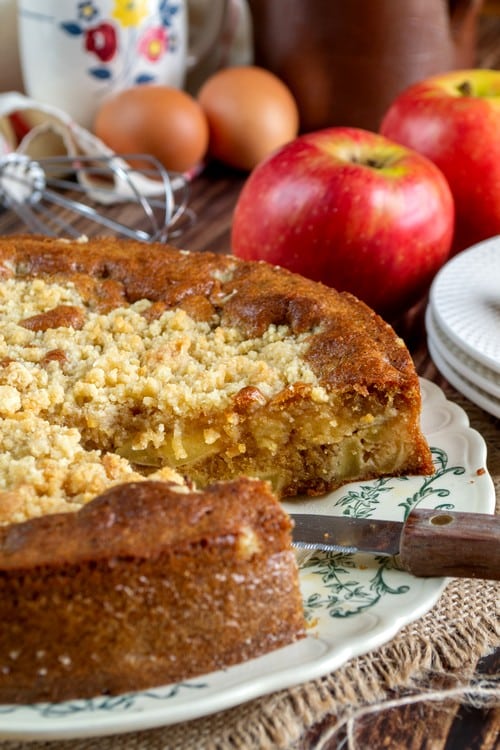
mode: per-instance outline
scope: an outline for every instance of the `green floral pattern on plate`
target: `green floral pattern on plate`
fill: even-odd
[[[349,617],[358,614],[364,610],[373,606],[385,595],[396,595],[408,592],[409,586],[405,584],[395,587],[388,584],[384,577],[384,572],[392,567],[391,558],[383,557],[376,557],[376,571],[366,584],[361,582],[355,574],[356,564],[354,555],[348,554],[332,554],[319,552],[307,561],[304,566],[313,568],[313,573],[320,577],[321,589],[307,598],[304,603],[306,620],[310,622],[314,619],[319,608],[325,609],[330,617]]]
[[[385,556],[374,556],[375,569],[373,575],[366,581],[360,581],[356,573],[359,568],[358,555],[321,552],[317,552],[302,562],[302,569],[309,568],[312,574],[319,577],[320,583],[316,592],[305,598],[304,604],[306,619],[310,622],[316,617],[320,609],[325,610],[330,617],[350,617],[377,604],[382,596],[393,596],[407,593],[410,587],[406,584],[394,586],[387,582],[386,572],[395,568],[393,559]],[[394,490],[395,483],[408,482],[408,476],[397,478],[382,478],[350,489],[338,499],[335,505],[343,509],[341,514],[355,518],[367,518],[371,516],[379,503],[383,494]],[[459,476],[465,473],[465,466],[448,465],[448,455],[444,450],[436,447],[431,448],[436,473],[430,476],[422,478],[420,488],[397,506],[404,509],[404,520],[419,503],[432,497],[443,498],[450,496],[450,489],[442,485],[443,477],[448,474]],[[434,509],[451,509],[455,507],[453,503],[439,503]]]
[[[344,508],[342,515],[358,518],[366,518],[371,516],[373,511],[380,501],[380,494],[393,491],[395,482],[407,482],[409,477],[400,477],[398,478],[382,478],[350,490],[337,501],[336,505]],[[421,485],[416,492],[399,505],[404,508],[404,519],[406,519],[413,508],[417,506],[421,501],[433,495],[441,498],[450,496],[450,489],[439,485],[445,475],[451,473],[457,476],[465,474],[465,466],[448,466],[448,457],[445,451],[436,447],[431,448],[435,470],[435,474],[424,478]],[[453,509],[453,504],[446,503],[435,506],[435,509]]]
[[[83,713],[120,711],[126,711],[134,706],[139,697],[155,700],[168,700],[178,697],[181,691],[188,690],[194,691],[207,687],[207,682],[196,683],[191,682],[189,683],[178,683],[162,689],[125,694],[117,696],[103,696],[90,699],[73,700],[60,703],[41,703],[29,704],[24,707],[35,711],[40,717],[49,718],[60,718]],[[15,712],[19,707],[10,705],[0,706],[0,715]]]

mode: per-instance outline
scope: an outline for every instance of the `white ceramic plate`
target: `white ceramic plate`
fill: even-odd
[[[244,664],[177,684],[120,696],[68,701],[64,703],[15,706],[0,705],[0,739],[65,739],[129,732],[188,720],[231,707],[259,696],[322,676],[334,670],[351,658],[378,647],[392,638],[401,627],[425,614],[437,601],[446,583],[444,578],[418,578],[392,568],[391,560],[370,556],[318,553],[307,560],[300,573],[306,616],[309,623],[309,635],[300,642]],[[401,520],[416,506],[486,513],[494,513],[495,495],[492,480],[486,471],[486,448],[482,437],[470,427],[464,410],[446,399],[438,387],[426,380],[422,382],[423,402],[422,426],[432,448],[436,470],[432,477],[390,478],[349,485],[323,498],[296,500],[285,503],[289,511],[385,518]]]
[[[478,387],[477,385],[466,378],[449,363],[431,338],[428,338],[428,345],[429,353],[437,368],[442,374],[454,387],[471,401],[489,413],[496,417],[500,418],[500,400]]]
[[[449,339],[436,322],[431,308],[429,305],[426,311],[426,325],[428,337],[433,346],[444,359],[457,373],[480,389],[496,398],[500,398],[500,374],[480,363],[458,347]]]
[[[459,347],[475,359],[496,372],[500,372],[500,235],[478,244],[460,253],[450,260],[438,273],[431,286],[430,295],[430,303],[437,322],[449,338]]]

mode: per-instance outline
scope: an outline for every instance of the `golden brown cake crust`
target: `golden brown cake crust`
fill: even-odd
[[[235,664],[297,640],[304,636],[304,621],[295,560],[290,544],[291,521],[265,483],[245,479],[189,493],[162,482],[142,482],[115,487],[76,513],[53,514],[0,529],[0,702],[12,703],[89,697],[100,694],[125,692],[181,680]]]
[[[308,359],[321,382],[338,385],[355,383],[359,386],[407,381],[408,386],[415,387],[414,366],[408,353],[389,325],[365,305],[347,293],[341,293],[283,269],[259,262],[245,262],[230,256],[206,252],[194,253],[181,252],[167,245],[149,245],[137,242],[102,238],[87,243],[23,235],[3,238],[0,244],[0,276],[14,274],[20,278],[27,275],[63,275],[75,279],[89,277],[95,284],[87,283],[89,297],[97,309],[136,301],[143,298],[162,303],[167,309],[179,306],[191,309],[201,308],[200,297],[222,312],[221,325],[237,326],[249,336],[261,336],[271,324],[289,326],[294,334],[312,331],[321,325],[321,330],[311,335]]]

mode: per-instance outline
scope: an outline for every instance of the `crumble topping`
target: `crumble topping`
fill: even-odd
[[[43,513],[75,509],[113,484],[147,478],[183,482],[173,469],[166,468],[193,453],[216,450],[221,433],[219,423],[209,415],[225,412],[228,429],[238,422],[238,407],[258,406],[297,383],[309,385],[313,399],[320,403],[328,397],[304,358],[309,334],[291,335],[287,326],[270,325],[262,337],[247,339],[238,329],[221,327],[215,316],[210,322],[196,321],[182,309],[168,310],[151,320],[147,314],[153,303],[145,299],[103,314],[90,308],[73,283],[52,282],[42,278],[11,279],[0,280],[0,523],[16,522]],[[130,462],[130,450],[147,452],[152,447],[154,455],[141,462],[158,469],[152,473],[140,471]],[[194,425],[202,418],[201,438],[186,431],[186,424]]]

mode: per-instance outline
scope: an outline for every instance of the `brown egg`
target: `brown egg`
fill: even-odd
[[[292,94],[283,82],[267,70],[254,66],[242,66],[223,69],[212,76],[202,85],[197,97],[208,119],[210,131],[209,153],[215,158],[238,169],[249,171],[273,151],[296,137],[299,124],[298,108]]]
[[[205,156],[208,144],[208,125],[203,110],[195,99],[183,91],[162,85],[141,85],[124,90],[105,101],[97,113],[94,124],[94,133],[116,153],[145,153],[155,156],[168,170],[182,172],[187,171],[196,166]]]

